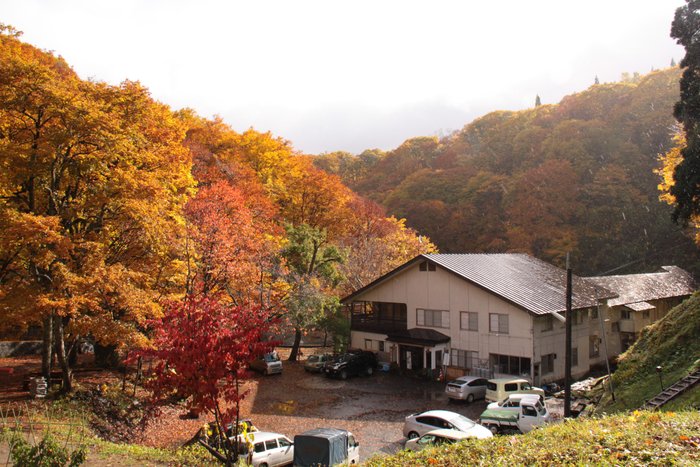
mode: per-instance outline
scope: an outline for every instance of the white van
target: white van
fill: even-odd
[[[270,432],[252,432],[247,435],[250,448],[247,453],[239,451],[239,459],[255,467],[264,466],[272,467],[291,464],[294,458],[294,446],[292,441],[284,435]]]
[[[538,394],[543,401],[545,393],[543,389],[531,386],[527,380],[520,378],[499,378],[488,380],[486,387],[486,392],[485,399],[489,402],[500,402],[507,398],[510,394],[518,393],[529,394]]]

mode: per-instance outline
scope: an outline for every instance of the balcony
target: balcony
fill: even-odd
[[[406,305],[400,303],[378,302],[353,302],[351,310],[351,330],[386,334],[391,332],[407,330],[407,318]]]

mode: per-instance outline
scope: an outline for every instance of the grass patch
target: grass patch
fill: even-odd
[[[363,465],[395,467],[401,466],[430,465],[453,467],[469,465],[490,466],[609,465],[649,465],[656,466],[679,465],[698,465],[700,461],[700,412],[649,412],[643,411],[630,414],[619,414],[597,418],[571,420],[541,428],[526,435],[500,436],[484,440],[469,440],[453,445],[434,448],[415,453],[404,451],[390,457],[373,457]]]
[[[645,328],[637,342],[621,356],[619,365],[613,376],[613,381],[615,388],[615,402],[609,393],[605,393],[597,409],[598,413],[610,413],[636,409],[661,391],[661,382],[655,367],[660,366],[664,369],[661,374],[664,387],[668,387],[700,366],[700,293],[695,294],[673,309],[662,319]],[[680,410],[700,407],[700,385],[691,390],[663,408],[663,410]]]

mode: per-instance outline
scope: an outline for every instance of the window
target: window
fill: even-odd
[[[450,328],[450,315],[449,311],[441,310],[431,310],[417,309],[417,326],[424,326],[444,328]]]
[[[508,320],[508,314],[500,314],[490,313],[489,316],[490,320],[489,331],[493,333],[507,334],[509,333]]]
[[[365,349],[370,350],[372,350],[372,340],[370,339],[365,339],[364,341]]]
[[[265,447],[263,442],[259,442],[261,443],[256,443],[254,446],[254,451],[257,453],[261,453],[265,451]]]
[[[474,331],[478,331],[478,312],[460,312],[460,329],[465,330]]]
[[[279,447],[286,448],[292,445],[292,444],[290,441],[285,438],[278,438]]]
[[[631,313],[629,310],[625,309],[624,309],[622,310],[621,311],[621,319],[624,320],[630,320],[631,318]]]
[[[551,315],[547,315],[543,317],[543,321],[542,332],[551,331],[553,328],[553,318]]]
[[[554,371],[554,362],[555,354],[546,354],[548,355],[543,355],[541,361],[541,365],[542,373],[544,374],[553,373]]]
[[[271,439],[273,440],[269,440],[265,441],[265,446],[266,450],[270,450],[278,448],[276,439]]]
[[[599,313],[598,308],[591,308],[590,313],[590,317],[593,321],[594,320],[598,319],[599,315]]]
[[[422,271],[436,271],[436,265],[427,261],[423,261],[419,266],[419,270]]]
[[[573,310],[572,313],[573,319],[572,323],[574,326],[583,324],[584,318],[584,314],[585,310]]]
[[[572,348],[572,367],[577,367],[578,365],[578,348]]]
[[[507,383],[506,385],[505,383],[504,390],[507,392],[516,392],[518,389],[518,384],[516,383]]]
[[[380,352],[384,352],[385,350],[385,342],[383,341],[379,341],[378,344],[378,349]]]
[[[494,371],[500,373],[514,375],[529,375],[531,370],[531,362],[530,358],[524,357],[504,355],[494,354],[490,354],[490,364]]]
[[[643,311],[642,315],[643,319],[649,319],[649,315],[650,316],[648,309],[647,311]]]
[[[451,366],[467,369],[472,369],[478,367],[478,352],[474,351],[468,351],[456,349],[451,349]]]
[[[533,417],[537,417],[537,412],[535,408],[531,406],[523,406],[522,408],[524,417],[525,416]]]

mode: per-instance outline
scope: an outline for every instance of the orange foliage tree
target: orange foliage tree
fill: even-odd
[[[183,276],[178,248],[183,226],[182,209],[192,187],[189,154],[181,144],[185,130],[166,107],[153,101],[143,87],[129,81],[118,87],[80,80],[63,61],[24,44],[9,35],[0,36],[0,161],[0,217],[4,223],[0,233],[0,311],[5,318],[1,324],[42,325],[44,330],[44,373],[48,373],[53,336],[64,375],[64,389],[71,390],[71,376],[66,357],[65,337],[73,344],[79,336],[89,335],[105,345],[127,345],[142,342],[141,323],[160,313],[158,298],[176,292]]]

